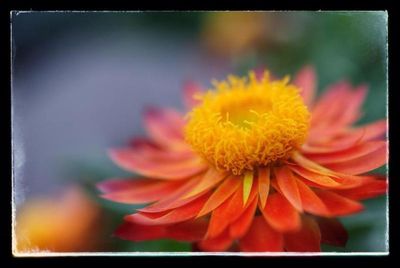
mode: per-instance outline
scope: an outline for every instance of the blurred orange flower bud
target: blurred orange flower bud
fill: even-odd
[[[67,189],[57,197],[39,197],[26,201],[24,205],[20,208],[16,216],[15,235],[16,246],[14,250],[15,253],[25,253],[42,251],[61,252],[88,251],[94,250],[98,241],[96,237],[99,231],[99,225],[100,207],[86,196],[81,188],[74,186]]]

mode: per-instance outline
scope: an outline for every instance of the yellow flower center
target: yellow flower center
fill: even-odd
[[[310,115],[299,94],[299,89],[293,85],[288,84],[288,76],[281,80],[271,81],[266,71],[261,79],[256,79],[255,74],[251,71],[248,77],[241,78],[233,76],[229,76],[227,81],[213,83],[216,90],[210,90],[201,96],[202,102],[191,111],[188,115],[189,120],[185,128],[185,139],[196,152],[218,169],[227,170],[237,175],[260,166],[265,166],[290,157],[291,153],[300,147],[305,141],[309,126]]]

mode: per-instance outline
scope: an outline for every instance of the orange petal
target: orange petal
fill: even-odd
[[[305,157],[305,156],[298,152],[295,152],[292,156],[292,160],[300,166],[310,171],[320,174],[329,176],[333,174],[334,174],[334,172],[316,163]]]
[[[115,149],[110,151],[110,155],[113,161],[121,167],[131,172],[138,173],[142,175],[154,178],[162,179],[175,180],[184,179],[199,173],[205,170],[207,166],[206,164],[201,162],[199,158],[189,158],[184,161],[178,161],[174,160],[158,162],[153,161],[149,161],[136,154],[134,150],[128,149]]]
[[[187,81],[184,86],[183,91],[183,100],[185,105],[188,110],[190,110],[195,106],[200,103],[200,100],[195,97],[202,93],[203,90],[201,86],[198,84],[192,81]]]
[[[314,179],[316,178],[314,173],[325,176],[323,179],[324,181],[328,182],[327,176],[339,183],[337,186],[333,185],[330,186],[326,185],[325,186],[339,189],[340,188],[350,188],[358,186],[361,184],[360,177],[352,175],[336,172],[321,166],[314,162],[306,158],[298,153],[295,153],[292,158],[298,164],[309,172],[305,173],[307,179]],[[293,170],[297,169],[299,168],[293,168],[294,166],[290,163],[288,163]],[[317,185],[319,184],[315,181]]]
[[[320,252],[321,250],[320,246],[321,240],[321,235],[319,227],[315,220],[310,217],[305,216],[302,220],[302,226],[300,230],[296,232],[292,233],[288,233],[284,235],[285,247],[286,251],[299,252]]]
[[[383,136],[387,131],[387,119],[383,119],[372,123],[353,128],[335,127],[328,126],[312,127],[307,139],[307,144],[302,147],[305,153],[315,153],[334,152],[344,150],[367,141],[386,138]]]
[[[237,204],[237,194],[234,194],[231,198],[227,200],[214,210],[213,210],[208,228],[206,236],[207,238],[211,238],[216,237],[219,235],[226,229],[229,224],[228,222],[229,218],[226,218],[233,214],[231,210],[228,210],[230,206],[230,203],[234,203]],[[241,207],[237,207],[238,210]]]
[[[336,190],[335,192],[345,197],[355,200],[362,200],[372,198],[387,193],[387,181],[386,179],[384,180],[373,180],[365,182],[360,186],[355,188],[339,190]]]
[[[297,183],[300,195],[304,210],[312,214],[323,216],[329,216],[329,212],[327,208],[320,198],[315,194],[313,190],[300,180],[297,180]]]
[[[320,199],[322,200],[332,216],[343,216],[353,214],[358,212],[362,210],[364,206],[360,203],[344,197],[338,194],[334,193],[330,191],[326,191],[318,189],[315,189],[315,192]]]
[[[329,86],[315,104],[313,110],[312,108],[312,113],[311,124],[314,125],[318,124],[323,123],[328,120],[328,121],[337,114],[337,112],[346,108],[348,108],[344,105],[346,100],[350,94],[351,85],[346,81],[341,81]]]
[[[224,230],[226,231],[222,233],[216,237],[204,239],[199,242],[198,245],[199,248],[204,251],[219,252],[226,251],[231,245],[233,241],[233,240],[229,235],[229,234],[228,230]]]
[[[283,251],[283,239],[282,234],[276,231],[260,216],[254,218],[253,222],[249,230],[243,238],[239,242],[239,246],[241,251],[246,252],[278,252]]]
[[[351,92],[348,99],[345,100],[344,105],[346,105],[346,109],[341,109],[338,113],[338,117],[334,119],[334,123],[337,125],[341,125],[343,126],[351,124],[358,120],[361,114],[360,113],[360,109],[365,99],[367,91],[367,86],[365,85],[361,85]]]
[[[229,177],[225,179],[221,185],[215,190],[211,196],[207,201],[202,209],[196,217],[200,217],[208,213],[216,208],[220,205],[228,198],[237,190],[239,186],[241,181],[239,177],[233,176],[229,176]]]
[[[213,211],[210,221],[206,236],[209,237],[216,237],[225,230],[230,223],[235,221],[246,209],[256,196],[257,194],[258,184],[254,183],[250,194],[249,201],[251,202],[247,202],[247,205],[243,206],[243,198],[242,181],[234,194]]]
[[[259,196],[260,196],[261,208],[263,208],[265,207],[269,192],[270,186],[270,169],[268,168],[261,168],[258,170]]]
[[[275,174],[278,185],[281,190],[283,194],[286,198],[298,211],[302,212],[302,205],[300,196],[296,181],[297,180],[293,175],[289,168],[285,166],[279,168],[275,168]]]
[[[200,182],[190,191],[183,196],[182,199],[188,198],[196,195],[205,190],[212,188],[225,178],[227,175],[226,173],[218,171],[217,170],[213,168],[209,168],[207,172],[202,176]]]
[[[326,109],[323,117],[314,116],[314,110],[313,112],[313,116],[311,124],[320,127],[325,126],[329,128],[334,128],[338,129],[343,128],[353,123],[358,120],[361,114],[360,112],[360,108],[365,98],[367,90],[367,87],[364,85],[358,87],[354,90],[352,90],[350,85],[343,84],[341,89],[337,91],[341,91],[337,97],[331,101],[331,105],[324,108]],[[316,114],[324,112],[320,110],[315,112]]]
[[[268,203],[262,211],[263,216],[272,227],[276,230],[280,232],[297,231],[301,226],[300,217],[298,212],[294,208],[282,195],[276,192],[277,193],[270,194],[268,199]]]
[[[330,164],[344,162],[358,158],[363,156],[370,155],[376,151],[384,147],[386,148],[386,141],[369,141],[371,142],[366,142],[346,150],[331,153],[311,154],[307,155],[308,158],[320,164]]]
[[[352,130],[349,130],[349,134],[356,135],[359,133],[363,133],[363,141],[367,141],[372,140],[379,138],[384,138],[384,135],[387,131],[387,119],[382,119],[371,123],[359,126]]]
[[[346,245],[348,238],[348,234],[346,230],[339,220],[332,218],[317,218],[317,222],[318,222],[321,234],[321,242],[326,244],[343,247]]]
[[[355,175],[367,172],[375,169],[387,163],[387,151],[386,146],[384,146],[374,152],[373,151],[373,155],[369,154],[353,159],[344,162],[329,164],[326,165],[326,167],[337,172],[345,173]]]
[[[183,181],[170,181],[172,182],[165,181],[147,180],[149,179],[141,180],[127,180],[116,179],[112,180],[109,180],[97,186],[100,188],[106,190],[105,194],[101,195],[103,198],[117,202],[131,204],[136,204],[152,202],[160,199],[172,193],[179,187],[183,185]]]
[[[302,147],[302,152],[306,154],[328,153],[332,153],[350,149],[362,143],[366,132],[359,131],[352,134],[348,134],[340,137],[333,138],[333,139],[316,144],[310,139],[313,144],[306,143]],[[322,136],[321,132],[317,134]]]
[[[347,189],[357,187],[361,185],[363,180],[365,180],[365,176],[357,176],[339,173],[334,173],[333,175],[327,176],[306,170],[304,176],[298,178],[304,183],[309,186],[323,189],[328,188],[333,190],[340,189]],[[318,178],[322,178],[327,181],[328,179],[335,182],[330,183],[326,183],[316,182]]]
[[[316,82],[316,76],[314,68],[311,66],[307,66],[302,68],[296,76],[293,83],[301,89],[301,96],[302,96],[305,103],[309,108],[313,102],[315,96]]]
[[[156,144],[148,140],[141,138],[135,138],[130,142],[132,153],[140,156],[150,161],[163,161],[180,160],[178,161],[186,160],[189,158],[196,157],[193,151],[189,150],[171,150],[167,148],[163,148]]]
[[[339,183],[330,177],[326,175],[322,175],[318,173],[308,170],[300,166],[290,165],[290,169],[302,177],[319,185],[327,187],[335,187],[340,185],[340,183]]]
[[[179,147],[185,148],[189,147],[184,143],[183,134],[183,130],[185,123],[183,117],[180,113],[173,109],[164,109],[152,107],[146,109],[144,116],[144,123],[146,127],[147,131],[151,138],[161,146],[170,147]]]
[[[154,214],[150,213],[145,213],[141,212],[129,215],[124,217],[125,220],[131,222],[144,225],[155,225],[168,224],[180,222],[188,220],[194,218],[198,213],[209,197],[210,193],[203,195],[191,202],[185,205],[178,208],[174,209],[167,213],[159,217],[154,217]]]
[[[200,194],[188,199],[182,199],[181,197],[190,190],[199,182],[200,178],[196,176],[191,179],[185,181],[185,184],[182,186],[177,188],[176,191],[165,197],[153,204],[144,208],[136,209],[142,212],[155,213],[162,212],[168,210],[184,205],[188,203],[197,198]]]
[[[129,222],[125,222],[120,226],[117,229],[114,234],[118,237],[122,239],[134,241],[143,241],[163,239],[171,239],[179,241],[192,242],[196,241],[201,240],[205,233],[207,228],[207,221],[203,219],[199,219],[195,221],[188,221],[176,224],[170,225],[159,225],[153,226],[145,225],[141,225]]]
[[[349,189],[353,188],[358,187],[362,184],[363,178],[362,176],[356,176],[345,174],[337,173],[334,178],[334,179],[340,183],[340,185],[336,187],[333,187],[332,190],[341,189]]]
[[[229,228],[229,232],[231,237],[238,238],[242,237],[248,230],[249,229],[253,219],[257,206],[258,198],[254,198],[252,202],[247,208],[240,216],[237,220],[232,223]]]

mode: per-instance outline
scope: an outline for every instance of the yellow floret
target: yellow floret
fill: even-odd
[[[201,96],[202,103],[194,108],[188,115],[189,120],[185,128],[185,139],[197,153],[218,169],[223,169],[231,172],[236,175],[241,174],[246,170],[252,170],[258,166],[265,166],[287,158],[304,143],[308,132],[310,115],[299,94],[299,90],[296,86],[289,84],[288,76],[281,80],[271,81],[266,71],[261,79],[256,79],[255,74],[250,72],[249,77],[241,78],[234,76],[229,76],[228,81],[214,82],[215,90],[210,90]]]

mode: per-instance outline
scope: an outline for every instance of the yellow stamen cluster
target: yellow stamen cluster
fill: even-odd
[[[248,77],[241,78],[234,76],[229,76],[227,81],[213,83],[216,90],[210,90],[201,96],[202,103],[195,107],[188,115],[189,120],[185,128],[185,138],[192,148],[211,164],[217,168],[229,171],[236,175],[259,166],[265,166],[287,158],[304,143],[308,132],[310,115],[299,94],[299,89],[293,85],[289,84],[288,76],[281,80],[270,81],[268,72],[265,72],[261,79],[256,78],[254,72],[250,72]]]

